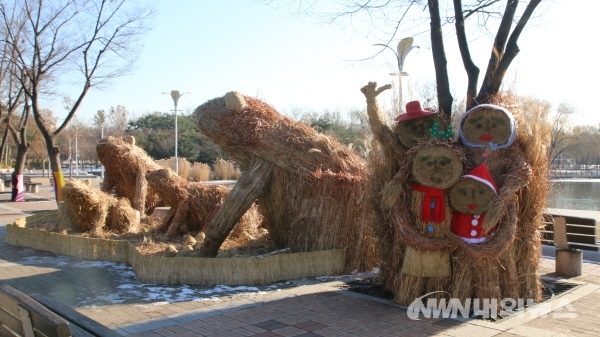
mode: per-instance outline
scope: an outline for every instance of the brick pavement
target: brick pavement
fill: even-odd
[[[211,296],[206,299],[177,301],[176,293],[203,290],[184,286],[171,286],[170,298],[154,301],[147,299],[155,285],[135,284],[135,291],[122,286],[136,281],[128,278],[128,273],[118,273],[114,271],[127,266],[107,266],[59,255],[3,244],[5,225],[0,225],[0,279],[27,293],[38,292],[72,306],[78,311],[126,336],[305,336],[499,336],[600,336],[600,264],[584,263],[584,275],[564,281],[581,284],[578,288],[520,316],[517,315],[494,322],[476,319],[464,319],[422,318],[414,321],[408,317],[406,309],[386,300],[342,290],[343,280],[327,279],[293,280],[290,286],[246,294],[233,294]],[[0,193],[0,224],[6,224],[20,217],[41,210],[56,208],[50,186],[43,186],[38,194],[27,194],[28,201],[21,203],[6,202],[8,192]],[[554,259],[544,258],[540,272],[544,278],[553,279]],[[116,301],[107,301],[107,295],[118,295]],[[558,302],[569,303],[557,311]],[[139,289],[147,287],[146,293]]]

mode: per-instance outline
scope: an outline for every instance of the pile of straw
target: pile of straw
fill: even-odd
[[[105,168],[105,177],[100,190],[106,192],[110,192],[114,190],[117,197],[123,197],[127,199],[134,208],[144,214],[150,215],[159,202],[158,195],[152,190],[147,188],[145,173],[149,171],[161,169],[162,167],[158,164],[144,151],[140,148],[134,145],[133,137],[130,137],[126,140],[115,137],[106,137],[100,141],[96,148],[99,159]]]
[[[354,151],[331,138],[317,132],[307,125],[292,120],[280,114],[271,106],[256,99],[231,91],[223,97],[210,100],[196,109],[194,116],[197,127],[240,165],[244,172],[219,212],[233,214],[228,217],[224,215],[214,218],[220,223],[211,225],[203,248],[207,256],[214,256],[238,214],[257,198],[263,219],[263,225],[269,232],[277,247],[281,249],[289,247],[295,252],[347,248],[347,269],[371,269],[377,262],[375,239],[370,225],[373,217],[372,210],[367,206],[366,180],[369,173],[365,162]]]
[[[150,187],[157,192],[160,197],[171,209],[158,229],[165,232],[170,236],[189,234],[195,235],[206,230],[229,192],[229,189],[221,185],[205,184],[198,182],[188,182],[169,169],[160,169],[146,173],[146,178]],[[246,231],[249,235],[256,234],[260,225],[260,218],[255,207],[251,207],[242,217],[232,232],[233,237]]]
[[[59,231],[74,229],[79,232],[88,232],[94,236],[103,236],[104,231],[114,231],[122,233],[134,233],[139,231],[139,213],[132,208],[127,200],[122,198],[118,199],[109,194],[100,191],[93,188],[89,180],[81,181],[72,179],[67,182],[63,188],[64,205],[60,210],[66,214],[67,221],[59,221]]]

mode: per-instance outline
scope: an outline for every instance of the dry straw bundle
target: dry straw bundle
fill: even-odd
[[[201,231],[205,231],[219,209],[230,190],[222,185],[209,185],[198,182],[188,182],[169,169],[162,169],[146,173],[146,178],[150,187],[157,192],[163,201],[172,207],[165,218],[165,222],[158,227],[170,236],[188,234],[195,235]],[[256,234],[260,225],[260,218],[257,213],[256,207],[251,207],[241,219],[233,231],[234,236],[244,231],[250,234]]]
[[[154,191],[147,189],[147,184],[145,178],[145,173],[149,171],[161,169],[162,167],[150,158],[147,153],[140,148],[134,145],[133,137],[130,137],[126,140],[115,137],[106,137],[100,141],[96,148],[99,159],[105,168],[105,177],[100,190],[106,192],[110,192],[114,189],[117,196],[126,198],[134,208],[145,214],[151,214],[159,201],[158,196]]]
[[[71,179],[65,185],[63,189],[63,196],[65,204],[65,210],[70,218],[70,222],[59,223],[59,230],[72,229],[81,232],[89,232],[95,236],[102,236],[104,230],[112,230],[120,232],[136,233],[139,229],[139,214],[132,208],[127,200],[122,198],[118,199],[108,194],[95,189],[91,185],[89,180],[82,181]]]
[[[220,211],[233,214],[229,217],[218,217],[219,223],[207,233],[207,240],[212,246],[205,245],[205,254],[213,256],[234,222],[237,215],[257,198],[263,218],[263,226],[267,229],[278,248],[290,247],[294,251],[312,251],[339,248],[347,248],[347,269],[371,269],[376,263],[374,239],[369,225],[372,214],[366,203],[366,178],[368,173],[365,162],[355,152],[331,138],[317,132],[307,125],[292,120],[280,114],[268,104],[232,91],[223,97],[211,100],[196,109],[195,117],[198,128],[238,163],[245,170]]]

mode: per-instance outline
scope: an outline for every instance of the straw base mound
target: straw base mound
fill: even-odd
[[[75,237],[88,238],[92,237],[116,241],[121,240],[129,241],[141,254],[149,256],[164,256],[168,246],[173,246],[184,255],[189,256],[195,256],[192,254],[185,254],[186,238],[187,235],[171,236],[156,230],[156,222],[150,225],[142,226],[142,231],[135,233],[120,233],[112,231],[104,231],[100,233],[80,232],[69,230],[65,230],[65,226],[58,226],[54,223],[41,223],[28,227],[44,231],[64,234]],[[288,252],[289,250],[278,249],[272,241],[268,232],[255,231],[252,235],[248,235],[246,231],[234,231],[223,243],[218,253],[217,257],[251,257],[277,253]],[[65,221],[59,212],[59,222]]]

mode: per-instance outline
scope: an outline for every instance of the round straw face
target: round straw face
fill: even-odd
[[[461,126],[464,137],[469,143],[477,145],[484,145],[491,144],[502,145],[508,143],[511,133],[511,123],[509,117],[502,110],[490,108],[481,108],[469,114],[463,121]]]
[[[432,187],[440,189],[445,189],[450,187],[458,181],[462,174],[463,166],[458,155],[451,151],[448,147],[442,146],[431,146],[419,150],[412,163],[412,173],[416,181],[420,184],[428,187]]]
[[[403,145],[409,148],[413,146],[419,141],[433,138],[429,132],[429,130],[435,121],[442,127],[444,124],[440,117],[436,114],[427,116],[398,122],[397,128],[397,132],[399,139]]]
[[[459,212],[469,214],[481,214],[487,211],[495,194],[491,188],[485,184],[474,179],[468,178],[461,178],[456,184],[451,187],[449,194],[452,206]]]

